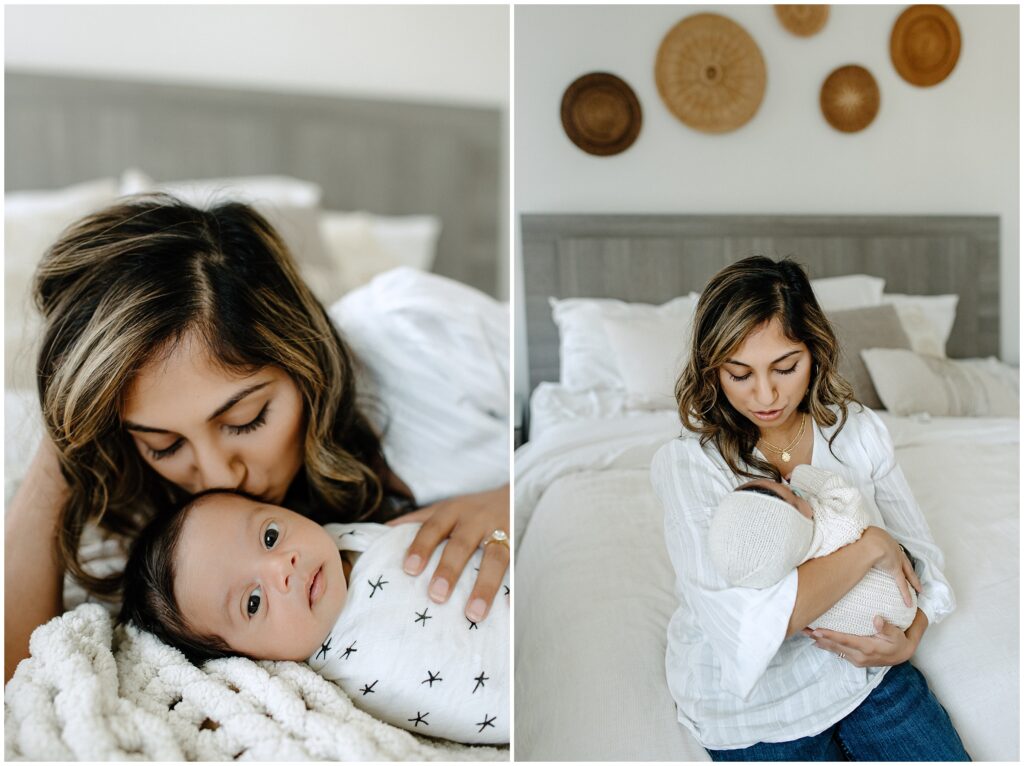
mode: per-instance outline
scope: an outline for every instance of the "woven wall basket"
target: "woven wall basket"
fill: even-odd
[[[774,5],[775,12],[783,27],[793,34],[804,37],[814,35],[823,28],[829,18],[829,5]]]
[[[890,53],[895,68],[902,78],[911,84],[924,87],[936,85],[946,79],[956,66],[961,48],[961,37],[957,21],[946,8],[938,5],[913,5],[903,12],[894,24],[890,40]]]
[[[655,77],[659,94],[671,112],[686,125],[703,132],[722,133],[737,129],[749,121],[758,110],[764,95],[766,80],[765,64],[758,45],[743,28],[728,18],[717,14],[701,13],[686,18],[673,27],[662,41],[656,56]]]
[[[642,126],[642,112],[638,99],[630,86],[617,76],[602,71],[581,76],[566,89],[561,102],[561,119],[564,130],[575,145],[587,153],[600,156],[614,155],[626,150],[636,139]]]
[[[834,70],[825,81],[820,91],[820,102],[822,113],[831,126],[842,132],[857,132],[867,127],[875,119],[880,107],[880,93],[875,79],[867,69],[857,65],[847,65]]]

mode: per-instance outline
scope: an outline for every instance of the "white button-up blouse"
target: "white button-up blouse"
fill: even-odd
[[[795,569],[774,586],[761,589],[729,586],[710,562],[707,541],[708,526],[719,501],[747,479],[735,476],[712,444],[702,448],[696,435],[687,432],[661,448],[652,461],[652,482],[665,510],[666,545],[676,576],[676,588],[681,604],[669,623],[666,662],[667,682],[676,703],[679,719],[707,749],[735,749],[761,742],[787,741],[819,733],[851,712],[882,679],[888,668],[859,668],[818,647],[802,634],[784,638],[797,593],[797,573]],[[815,426],[811,465],[835,472],[861,491],[873,525],[884,528],[917,559],[917,574],[923,587],[918,605],[933,626],[956,608],[954,594],[942,573],[943,557],[895,459],[893,444],[885,425],[875,413],[856,404],[849,406],[849,419],[830,449],[828,442],[836,427]]]

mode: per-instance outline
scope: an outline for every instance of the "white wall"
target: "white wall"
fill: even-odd
[[[962,50],[958,64],[948,79],[933,88],[917,88],[900,79],[889,58],[889,38],[893,23],[905,6],[833,6],[826,28],[811,38],[796,38],[781,27],[771,6],[661,6],[517,6],[515,10],[515,202],[518,212],[652,213],[993,214],[1001,216],[1002,359],[1017,363],[1019,356],[1019,23],[1017,6],[948,6],[961,26]],[[660,101],[653,76],[656,51],[665,33],[682,18],[701,11],[722,13],[742,25],[759,45],[767,67],[767,90],[757,115],[741,129],[722,135],[701,134],[678,121]],[[559,108],[564,89],[581,74],[600,70],[614,72],[632,86],[643,108],[643,126],[636,143],[624,153],[610,158],[592,157],[573,146],[560,125]],[[870,69],[881,90],[881,109],[873,124],[860,134],[843,134],[828,126],[817,105],[821,83],[832,70],[850,62]]]
[[[341,94],[502,107],[508,103],[509,12],[506,6],[332,6],[324,5],[36,6],[17,5],[5,7],[5,65],[41,71],[160,81]]]

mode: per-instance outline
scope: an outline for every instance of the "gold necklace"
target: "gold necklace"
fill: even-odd
[[[788,463],[792,458],[790,451],[802,438],[805,428],[807,416],[805,412],[801,420],[801,425],[797,436],[786,448],[779,448],[772,444],[762,437],[760,441],[773,452],[780,454],[783,462]]]

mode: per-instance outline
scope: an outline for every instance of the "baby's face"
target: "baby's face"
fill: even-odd
[[[234,650],[259,659],[306,660],[331,631],[346,600],[347,588],[339,552],[330,535],[319,524],[284,508],[259,503],[240,496],[225,494],[212,496],[191,510],[182,530],[175,557],[174,594],[183,616],[196,631],[221,637]]]
[[[797,510],[808,519],[813,519],[813,510],[807,501],[795,493],[787,484],[773,481],[769,479],[755,479],[740,486],[738,489],[742,489],[752,487],[759,487],[771,490],[779,497]]]

